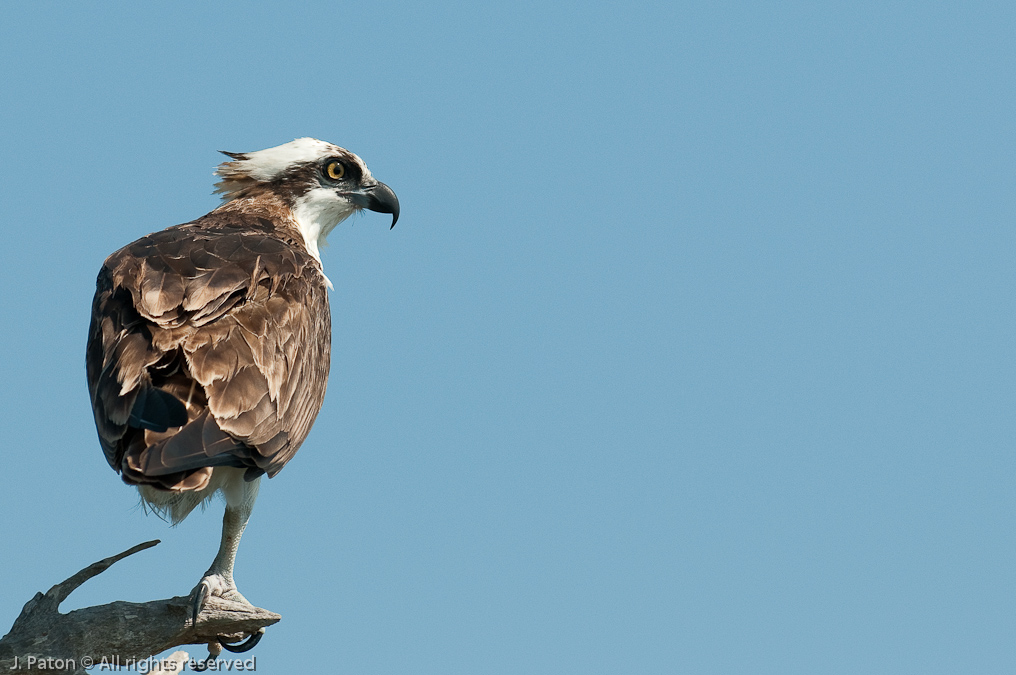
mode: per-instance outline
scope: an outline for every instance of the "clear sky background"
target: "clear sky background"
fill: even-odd
[[[249,151],[312,135],[352,149],[401,197],[402,217],[392,232],[384,215],[363,214],[334,230],[323,258],[332,282],[333,366],[324,410],[296,459],[263,487],[238,557],[237,582],[249,600],[284,616],[255,650],[262,673],[691,673],[999,673],[1016,671],[1013,312],[1016,5],[1010,2],[415,3],[5,3],[0,12],[0,378],[0,515],[0,633],[7,630],[28,598],[96,560],[156,537],[164,543],[119,564],[72,595],[64,608],[186,594],[204,573],[218,545],[219,503],[173,528],[137,509],[137,495],[107,467],[95,437],[84,379],[83,353],[95,276],[106,254],[151,231],[193,219],[216,207],[211,173],[223,150]]]

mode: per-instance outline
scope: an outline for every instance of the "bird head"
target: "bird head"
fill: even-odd
[[[399,218],[399,200],[387,185],[376,180],[361,158],[346,149],[313,138],[300,138],[285,144],[259,151],[244,153],[222,152],[232,160],[220,164],[215,173],[220,177],[215,188],[225,202],[252,196],[263,191],[270,191],[285,201],[298,225],[309,250],[318,258],[318,247],[336,225],[357,211],[364,209],[393,215],[392,228]]]

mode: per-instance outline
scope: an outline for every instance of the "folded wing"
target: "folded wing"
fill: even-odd
[[[89,386],[100,441],[108,462],[128,482],[175,490],[201,489],[215,466],[245,467],[248,477],[277,474],[304,441],[323,402],[329,365],[330,321],[325,285],[319,263],[299,246],[275,234],[269,221],[234,215],[210,228],[201,220],[149,235],[111,255],[98,276],[86,361]]]

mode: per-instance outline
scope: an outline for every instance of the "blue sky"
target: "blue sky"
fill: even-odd
[[[312,135],[352,149],[400,196],[403,216],[391,232],[384,217],[368,213],[333,231],[323,262],[333,283],[333,364],[327,400],[309,440],[281,474],[264,484],[236,563],[239,588],[252,602],[284,615],[255,651],[261,673],[994,673],[1014,670],[1014,402],[1014,25],[1012,3],[494,3],[144,3],[7,3],[0,11],[0,216],[6,240],[0,251],[0,362],[3,450],[0,632],[8,629],[25,600],[94,561],[154,537],[163,544],[122,562],[75,593],[64,608],[186,594],[203,574],[218,545],[219,504],[173,528],[137,509],[137,497],[106,465],[95,437],[84,381],[83,352],[95,276],[106,255],[133,239],[214,209],[211,172],[225,150],[245,152]]]

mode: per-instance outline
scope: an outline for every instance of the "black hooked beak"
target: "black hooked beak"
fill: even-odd
[[[398,219],[400,210],[399,201],[394,192],[384,183],[378,182],[377,184],[355,192],[342,193],[356,206],[377,212],[392,214],[393,218],[390,229],[393,228]]]

